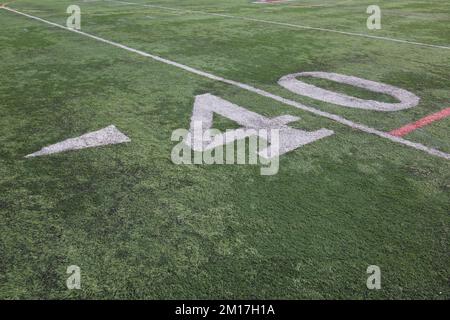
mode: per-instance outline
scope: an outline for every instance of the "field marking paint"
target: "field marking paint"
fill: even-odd
[[[73,150],[78,150],[88,148],[98,147],[103,146],[114,144],[119,144],[129,142],[131,141],[127,136],[117,129],[113,124],[107,127],[97,131],[87,133],[75,138],[66,139],[66,140],[47,146],[36,152],[25,156],[25,158],[30,158],[40,156],[53,154]]]
[[[192,10],[176,8],[163,6],[147,4],[136,3],[132,2],[115,0],[103,0],[109,2],[120,3],[126,5],[135,5],[147,7],[163,9],[167,10],[180,11],[188,13],[195,13],[199,14],[223,17],[227,18],[244,20],[275,25],[295,28],[327,32],[335,33],[350,36],[354,36],[400,43],[414,45],[418,46],[435,48],[444,49],[450,50],[450,46],[436,45],[412,41],[379,36],[370,35],[366,34],[342,31],[332,29],[316,27],[287,23],[268,20],[225,14],[215,13],[197,10]]]
[[[432,114],[421,119],[413,123],[411,123],[400,128],[391,131],[390,134],[398,137],[402,137],[415,130],[421,128],[430,124],[436,121],[443,119],[447,117],[450,117],[450,107],[433,114]]]
[[[288,75],[281,78],[278,82],[279,85],[299,95],[306,96],[318,100],[346,107],[353,108],[386,112],[397,111],[414,107],[419,103],[420,98],[408,91],[389,85],[352,76],[326,72],[301,72]],[[365,89],[369,91],[386,94],[399,100],[399,103],[386,103],[373,100],[362,99],[331,91],[306,83],[298,79],[296,79],[302,77],[310,77],[329,80],[337,83],[341,83]]]
[[[284,104],[289,105],[304,111],[312,113],[316,115],[324,117],[355,129],[381,137],[386,139],[427,153],[439,157],[450,160],[450,155],[437,149],[431,148],[419,143],[416,143],[364,125],[350,121],[340,116],[307,106],[295,101],[284,98],[271,93],[240,82],[223,78],[170,60],[135,49],[126,46],[76,29],[71,29],[53,22],[34,16],[6,7],[2,8],[3,9],[47,24],[52,26],[82,35],[87,37],[125,50],[178,68],[209,79],[217,81],[237,87]]]
[[[221,98],[210,94],[196,95],[191,119],[190,132],[186,139],[186,144],[192,147],[193,151],[199,151],[210,150],[222,145],[236,140],[240,140],[253,135],[259,130],[269,131],[273,129],[279,130],[279,145],[268,155],[267,150],[262,150],[259,155],[268,159],[274,157],[278,157],[286,153],[323,138],[333,135],[334,131],[323,128],[315,131],[306,131],[292,128],[287,124],[301,120],[298,116],[284,115],[273,118],[268,118],[239,106]],[[203,141],[204,133],[213,128],[214,112],[241,125],[240,129],[229,130],[224,134],[214,136],[212,141]],[[200,135],[193,134],[195,130],[196,124],[200,124]],[[272,142],[269,135],[268,142]]]

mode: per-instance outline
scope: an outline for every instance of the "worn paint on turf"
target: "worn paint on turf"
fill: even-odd
[[[93,132],[88,133],[76,138],[67,139],[63,141],[43,148],[37,152],[30,154],[24,157],[28,158],[59,153],[71,150],[77,150],[82,149],[102,146],[114,144],[118,144],[127,142],[131,141],[128,137],[118,130],[113,124],[103,129]]]
[[[321,72],[299,72],[301,73],[291,74],[283,77],[277,82],[283,87],[297,94],[305,96],[322,101],[346,107],[369,110],[384,111],[397,111],[414,107],[419,103],[420,98],[406,90],[389,85],[352,76],[349,76],[335,73]],[[327,90],[306,83],[297,79],[300,77],[311,77],[323,79],[354,86],[378,93],[390,95],[400,101],[399,103],[388,103],[371,100],[366,100]]]
[[[402,127],[391,131],[390,134],[394,136],[401,137],[406,135],[411,132],[428,125],[436,121],[443,119],[447,117],[450,117],[450,107],[433,114],[432,114],[421,119],[415,122]]]

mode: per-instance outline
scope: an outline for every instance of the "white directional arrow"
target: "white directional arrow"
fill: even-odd
[[[118,130],[113,124],[107,127],[97,131],[88,133],[78,137],[65,140],[49,146],[45,147],[38,151],[28,155],[24,157],[27,158],[40,156],[63,152],[65,151],[96,147],[113,144],[118,144],[132,141],[128,137]]]

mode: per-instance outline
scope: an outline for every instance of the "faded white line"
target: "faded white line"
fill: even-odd
[[[382,40],[406,44],[413,45],[450,50],[450,46],[428,44],[424,43],[406,40],[387,37],[364,34],[351,32],[341,31],[332,29],[315,27],[267,20],[253,18],[240,16],[236,16],[227,14],[213,13],[204,11],[183,9],[163,6],[147,4],[136,3],[132,2],[115,0],[103,0],[109,2],[113,2],[122,4],[127,5],[135,5],[154,8],[184,12],[189,13],[195,13],[199,14],[223,17],[227,18],[244,20],[281,26],[303,29],[335,33],[344,35],[361,37],[373,39]]]
[[[71,29],[53,22],[34,16],[6,7],[2,7],[2,9],[48,24],[56,27],[82,35],[96,40],[137,54],[173,66],[209,79],[235,86],[282,103],[332,120],[355,129],[378,136],[403,145],[419,150],[423,151],[429,154],[450,160],[450,155],[439,150],[428,147],[419,143],[412,142],[408,140],[398,137],[389,134],[367,126],[353,122],[337,115],[322,111],[318,109],[304,105],[295,101],[284,98],[271,93],[240,82],[223,78],[170,60],[135,49],[126,46],[79,30]]]

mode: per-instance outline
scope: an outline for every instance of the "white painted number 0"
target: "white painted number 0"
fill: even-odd
[[[410,108],[416,106],[419,102],[420,98],[408,91],[389,85],[356,77],[333,73],[321,72],[301,72],[282,77],[278,82],[281,86],[297,94],[305,96],[322,101],[346,107],[379,111],[397,111]],[[323,89],[296,79],[300,77],[311,77],[329,80],[336,82],[350,85],[365,89],[370,91],[389,95],[400,101],[397,103],[386,103],[372,100],[368,100],[357,98]]]

